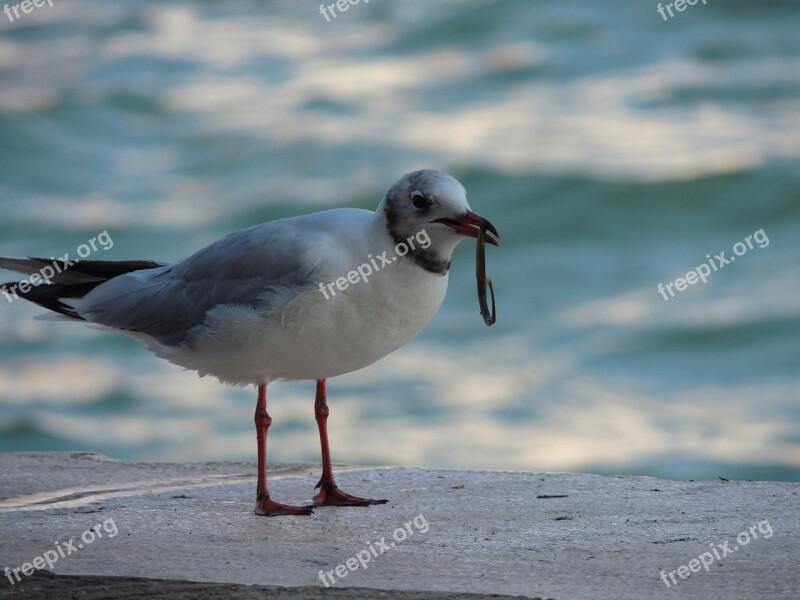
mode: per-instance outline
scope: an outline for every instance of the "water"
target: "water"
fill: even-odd
[[[800,266],[800,65],[800,6],[787,1],[696,4],[664,23],[652,1],[379,1],[357,4],[327,23],[315,2],[72,1],[38,8],[15,22],[0,22],[0,255],[64,255],[106,229],[115,244],[100,259],[177,259],[228,232],[274,218],[340,206],[374,207],[399,174],[429,165],[450,171],[466,185],[473,209],[491,219],[502,232],[502,248],[488,248],[488,271],[495,281],[499,317],[491,330],[482,325],[474,289],[474,245],[465,242],[458,250],[447,299],[438,317],[413,343],[368,369],[329,381],[332,447],[335,461],[482,468],[569,470],[692,478],[728,477],[800,480]],[[254,459],[253,391],[228,388],[160,362],[132,340],[79,326],[32,320],[39,308],[0,299],[0,450],[95,450],[123,460]],[[271,386],[271,460],[318,460],[312,383],[284,383]],[[769,240],[667,301],[656,291],[697,266],[761,229]]]

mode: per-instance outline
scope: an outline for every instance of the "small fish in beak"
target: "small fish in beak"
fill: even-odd
[[[465,215],[457,218],[440,218],[433,221],[435,223],[441,223],[450,227],[459,234],[468,237],[477,239],[476,258],[476,274],[480,312],[487,326],[493,325],[496,321],[496,311],[492,280],[486,277],[485,268],[485,246],[486,242],[499,247],[499,233],[492,223],[483,217],[471,211],[467,211]],[[487,298],[487,286],[491,297],[491,312],[489,308]]]
[[[496,321],[496,314],[495,299],[493,289],[492,279],[486,277],[485,266],[485,243],[487,240],[486,229],[487,225],[483,223],[480,227],[477,238],[476,257],[476,272],[478,295],[480,310],[482,316],[487,326],[493,325]],[[489,311],[486,296],[487,285],[491,296],[491,311]],[[496,230],[492,231],[499,237]],[[491,244],[491,238],[488,239]]]

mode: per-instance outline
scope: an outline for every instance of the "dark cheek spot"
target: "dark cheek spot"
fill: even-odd
[[[408,253],[407,258],[411,259],[420,267],[432,273],[443,276],[448,272],[451,265],[451,261],[446,259],[440,259],[431,247],[427,249],[416,248]],[[388,233],[396,244],[407,241],[407,235],[401,231],[401,217],[398,202],[387,201],[384,209],[386,218]],[[418,216],[423,211],[416,211]]]
[[[399,205],[396,195],[390,195],[385,203],[384,212],[386,218],[387,228],[391,237],[396,241],[399,236],[399,226],[400,222]]]

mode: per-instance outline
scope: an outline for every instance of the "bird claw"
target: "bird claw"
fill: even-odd
[[[377,500],[371,499],[367,499],[351,495],[344,492],[334,485],[320,485],[320,492],[313,499],[314,506],[366,506],[384,504],[389,501],[385,499]]]
[[[313,506],[295,506],[278,503],[270,499],[269,495],[258,495],[255,511],[256,515],[269,517],[280,516],[303,515],[309,515],[313,514]]]

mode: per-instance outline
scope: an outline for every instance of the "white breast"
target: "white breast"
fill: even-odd
[[[283,352],[272,352],[268,367],[271,378],[300,379],[317,379],[336,376],[363,368],[382,358],[402,346],[420,332],[430,321],[441,306],[447,287],[447,277],[432,274],[405,260],[388,268],[367,282],[360,282],[328,299],[317,289],[311,297],[303,296],[284,311],[283,325],[278,331],[278,346],[283,346]],[[271,335],[270,343],[276,340]]]

